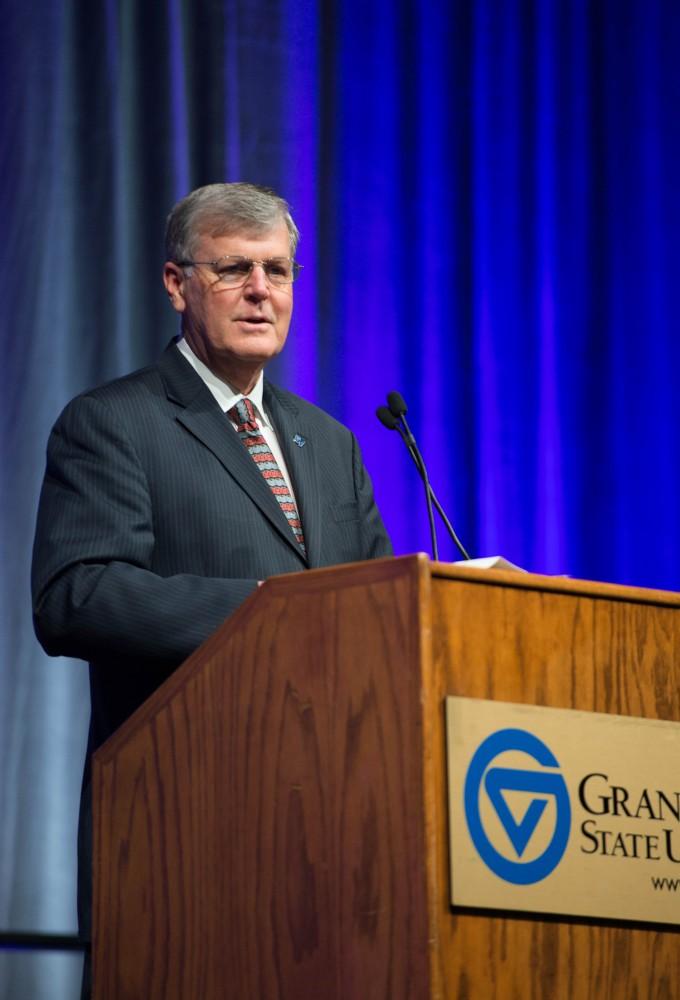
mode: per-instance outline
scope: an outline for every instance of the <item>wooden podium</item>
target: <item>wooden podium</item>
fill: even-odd
[[[94,968],[96,1000],[385,1000],[674,996],[680,982],[680,936],[670,928],[454,910],[450,908],[443,698],[450,694],[680,721],[680,595],[435,563],[420,555],[290,575],[270,580],[197,651],[94,756]]]

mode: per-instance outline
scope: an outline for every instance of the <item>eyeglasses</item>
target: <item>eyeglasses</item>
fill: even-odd
[[[233,288],[245,284],[249,278],[255,265],[261,266],[268,281],[273,285],[282,286],[294,283],[303,267],[291,258],[277,257],[260,260],[253,260],[244,256],[226,255],[216,260],[210,261],[178,261],[180,267],[203,266],[210,267],[217,279],[215,283],[223,287]]]

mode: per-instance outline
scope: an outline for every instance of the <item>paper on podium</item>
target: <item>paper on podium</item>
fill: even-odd
[[[527,573],[528,571],[516,565],[499,555],[455,561],[453,565],[473,567],[483,569],[497,569]]]

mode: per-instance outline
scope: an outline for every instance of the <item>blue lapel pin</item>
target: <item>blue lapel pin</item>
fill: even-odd
[[[293,438],[293,441],[298,447],[303,448],[306,443],[306,439],[302,436],[300,434],[296,433]]]

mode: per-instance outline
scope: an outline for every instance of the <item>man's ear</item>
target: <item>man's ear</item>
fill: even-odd
[[[185,310],[186,304],[184,293],[185,278],[184,273],[181,267],[175,263],[169,261],[164,264],[163,273],[163,281],[172,306],[177,312],[181,313]]]

